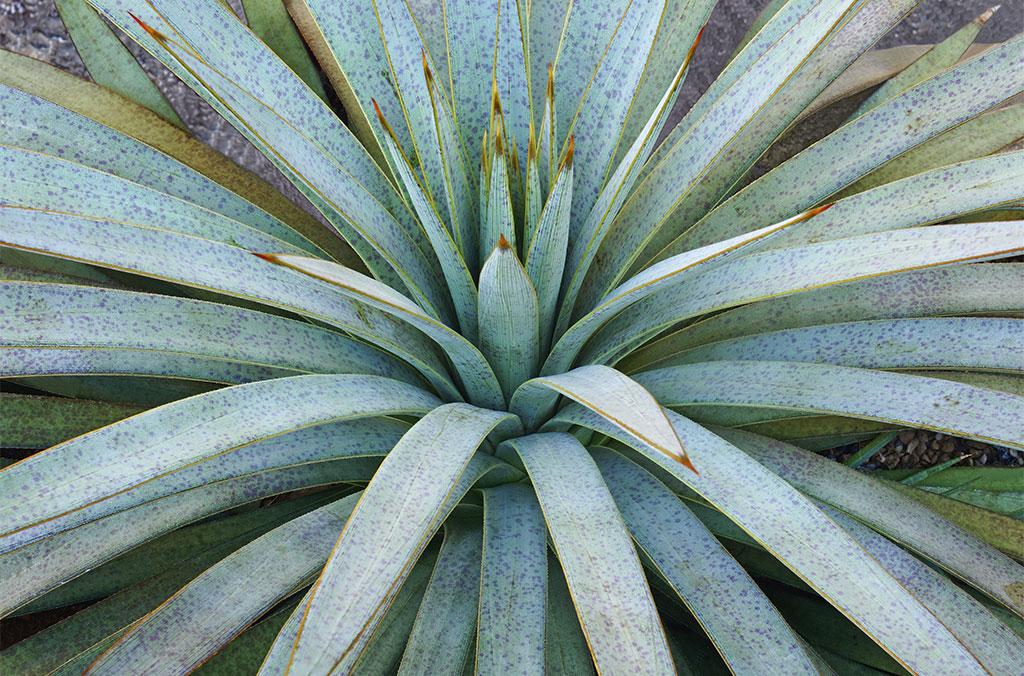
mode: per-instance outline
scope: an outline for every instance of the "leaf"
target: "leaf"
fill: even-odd
[[[405,188],[439,262],[458,318],[460,332],[472,341],[476,338],[477,309],[476,286],[460,250],[429,198],[422,190],[414,170],[399,147],[389,125],[378,108],[377,113],[381,124],[385,129],[383,144],[390,160]]]
[[[925,318],[839,323],[757,334],[710,344],[683,352],[663,362],[663,366],[712,361],[754,361],[809,362],[878,369],[964,369],[1024,372],[1024,320],[1014,319],[971,317],[949,318]]]
[[[598,304],[574,324],[559,338],[544,364],[542,373],[558,372],[569,368],[586,341],[617,314],[662,290],[672,289],[682,283],[697,270],[717,265],[761,240],[774,236],[788,227],[821,213],[825,208],[819,208],[745,235],[678,255],[646,270],[625,282],[600,300]]]
[[[263,180],[238,166],[214,150],[140,106],[100,87],[36,60],[0,50],[0,95],[5,111],[32,104],[34,113],[31,119],[7,114],[1,116],[5,137],[22,147],[63,157],[72,146],[75,156],[91,166],[101,164],[117,175],[154,188],[155,180],[169,194],[190,199],[203,206],[257,226],[266,220],[279,219],[339,260],[350,265],[359,265],[359,259],[345,242]],[[37,145],[29,145],[17,127],[8,124],[12,119],[27,127],[29,136]],[[45,124],[46,134],[31,134],[34,124]],[[74,138],[74,144],[60,142]],[[263,210],[273,218],[259,214]]]
[[[510,162],[503,138],[505,132],[499,121],[493,140],[494,150],[489,159],[490,173],[487,182],[487,193],[486,210],[481,209],[481,219],[478,243],[479,260],[485,261],[501,237],[505,237],[513,248],[517,247],[516,225],[513,212],[510,171],[515,171]]]
[[[538,377],[523,384],[512,398],[509,409],[519,415],[527,429],[535,429],[542,424],[557,395],[568,397],[596,413],[629,436],[633,443],[665,456],[694,471],[685,449],[666,417],[666,413],[655,398],[635,381],[613,369],[590,364],[559,375]]]
[[[25,529],[134,488],[173,471],[260,440],[324,422],[388,414],[424,414],[441,402],[430,394],[403,383],[374,376],[317,375],[279,379],[222,389],[155,409],[36,454],[1,473],[0,521],[5,540]]]
[[[234,247],[171,232],[106,221],[98,221],[12,208],[0,208],[0,241],[5,245],[88,262],[106,267],[184,284],[285,309],[339,328],[397,355],[416,367],[438,390],[455,399],[458,394],[428,341],[412,329],[374,309],[352,301],[327,284],[263,263],[249,253]],[[111,239],[116,237],[119,245],[116,251],[109,246]]]
[[[398,674],[449,674],[461,676],[463,663],[469,654],[477,619],[482,534],[478,524],[470,520],[451,517],[444,524],[444,542],[406,644]]]
[[[893,176],[894,180],[839,200],[825,213],[772,239],[763,246],[774,249],[935,223],[1021,199],[1020,184],[1024,171],[1021,167],[1024,152],[1017,151],[946,165],[956,155],[953,151],[940,162],[943,166],[905,177]],[[684,251],[696,244],[709,244],[724,236],[724,231],[706,228],[690,237],[686,232],[657,255],[658,260]],[[954,132],[988,116],[983,115],[959,127]],[[922,145],[919,150],[927,149],[931,142]]]
[[[557,558],[552,552],[548,553],[548,583],[547,608],[545,618],[545,673],[561,676],[581,676],[595,673],[593,661],[575,610],[565,578]]]
[[[852,518],[834,509],[826,507],[824,511],[859,542],[902,584],[922,601],[979,660],[990,673],[1005,673],[1024,661],[1024,641],[986,610],[983,605],[942,575],[899,547]]]
[[[525,244],[526,250],[525,267],[537,294],[539,306],[539,354],[547,354],[552,341],[556,315],[568,248],[568,242],[573,180],[572,153],[561,167],[539,218],[535,231]]]
[[[960,672],[981,673],[981,666],[945,628],[852,539],[795,489],[727,442],[679,414],[666,413],[689,450],[700,475],[684,470],[676,463],[645,448],[636,448],[647,467],[657,467],[694,490],[762,545],[815,590],[912,671],[949,667],[953,663]],[[552,424],[579,424],[629,444],[625,435],[596,415],[574,405],[562,410]]]
[[[589,363],[615,360],[663,330],[683,320],[744,303],[770,299],[796,292],[928,267],[1008,256],[1021,249],[1024,226],[1020,223],[987,223],[981,226],[946,225],[907,229],[759,253],[733,260],[631,306],[602,328],[578,358]]]
[[[286,0],[242,0],[242,6],[248,27],[269,47],[322,99],[327,100],[327,95],[320,80],[319,72],[314,62],[310,57],[299,33],[289,17],[286,7]]]
[[[1014,420],[1024,413],[1024,397],[968,385],[919,376],[839,366],[791,362],[717,361],[662,369],[636,374],[636,381],[650,390],[653,396],[665,406],[713,402],[719,405],[764,405],[772,408],[833,413],[855,417],[894,422],[907,427],[919,427],[999,444],[1024,448],[1024,436]]]
[[[659,616],[628,532],[596,465],[580,442],[568,434],[534,434],[506,441],[506,449],[518,455],[526,469],[534,488],[598,671],[608,673],[626,673],[642,670],[648,673],[675,673]]]
[[[856,471],[792,446],[747,432],[718,430],[725,438],[741,446],[744,451],[802,491],[842,510],[933,561],[1003,603],[1021,609],[1022,601],[1008,593],[1024,573],[1020,565],[932,512],[908,499],[907,494],[920,492],[872,479]]]
[[[285,255],[264,255],[264,259],[327,282],[340,289],[344,294],[367,304],[423,332],[438,344],[452,361],[471,401],[497,409],[503,408],[504,401],[499,384],[491,367],[477,348],[462,336],[443,324],[425,314],[415,303],[383,283],[342,266],[317,259]]]
[[[980,115],[921,144],[881,166],[842,191],[841,195],[848,195],[950,164],[986,156],[996,152],[1024,137],[1024,124],[1020,121],[1024,113],[1024,103],[1004,107]]]
[[[0,407],[5,412],[0,418],[0,434],[5,448],[17,448],[36,449],[44,448],[140,412],[141,408],[135,405],[76,399],[8,393],[0,393]]]
[[[618,366],[628,372],[659,364],[676,353],[702,345],[749,335],[833,323],[876,320],[901,317],[920,317],[964,314],[977,312],[993,314],[1024,309],[1024,303],[1013,290],[1024,282],[1024,266],[1013,263],[962,265],[916,270],[888,276],[868,277],[849,283],[818,288],[791,295],[774,297],[732,309],[685,326],[649,343],[623,360]]]
[[[476,408],[462,404],[448,404],[435,409],[410,429],[383,462],[348,521],[312,593],[287,668],[301,672],[350,668],[359,657],[403,578],[430,538],[468,486],[456,492],[456,485],[476,449],[498,425],[514,426],[510,415]]]
[[[483,557],[478,597],[479,605],[476,639],[475,670],[479,673],[504,673],[520,671],[524,673],[542,673],[544,669],[544,655],[547,642],[545,608],[547,598],[548,568],[547,529],[544,516],[530,485],[517,482],[483,491],[484,505]]]
[[[727,233],[743,232],[767,220],[813,205],[846,187],[887,161],[970,119],[1024,89],[1020,44],[1024,38],[1017,37],[922,83],[842,127],[752,183],[723,203],[694,226],[694,233],[709,227]],[[804,179],[813,167],[831,166],[827,180],[808,182]],[[978,79],[979,88],[958,88],[952,83]],[[930,112],[925,118],[906,112],[921,110],[926,107]],[[729,221],[728,229],[718,225]]]
[[[176,126],[184,128],[184,124],[166,99],[132,55],[113,32],[84,0],[56,0],[56,7],[67,30],[93,81],[151,110]]]
[[[799,638],[741,567],[713,536],[670,490],[642,468],[610,450],[596,447],[591,452],[642,555],[649,558],[657,574],[664,578],[696,618],[734,672],[765,670],[771,673],[817,673]]]
[[[366,482],[372,475],[378,463],[359,459],[346,458],[336,461],[303,464],[256,473],[204,485],[120,512],[38,541],[0,557],[1,586],[3,593],[0,613],[6,614],[50,590],[142,543],[187,524],[221,511],[273,495],[323,485],[345,482]]]
[[[232,244],[237,247],[259,250],[273,250],[320,255],[319,250],[310,243],[299,238],[295,245],[234,220],[158,191],[80,164],[33,152],[0,146],[0,176],[3,180],[0,196],[5,205],[151,225],[157,225],[165,229]]]
[[[0,282],[0,370],[9,375],[32,373],[136,373],[140,372],[238,383],[282,375],[310,373],[364,373],[389,377],[413,384],[422,383],[405,364],[372,347],[337,333],[303,322],[224,305],[160,295],[69,285]]]
[[[987,10],[944,40],[934,45],[917,59],[873,92],[851,115],[851,119],[859,116],[879,106],[905,90],[954,65],[964,54],[974,41],[982,28],[999,8],[998,5]]]
[[[137,623],[89,667],[96,674],[116,674],[132,671],[152,672],[161,669],[189,671],[197,667],[278,602],[304,586],[304,581],[317,573],[326,560],[337,533],[359,500],[359,494],[353,494],[290,521],[251,542],[202,573]],[[238,585],[238,580],[252,580],[251,584]]]
[[[536,374],[539,365],[538,306],[537,293],[509,242],[502,236],[498,244],[486,261],[480,273],[479,331],[481,350],[494,370],[506,399],[524,382]]]

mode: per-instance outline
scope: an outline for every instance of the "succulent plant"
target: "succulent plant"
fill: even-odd
[[[11,53],[0,54],[0,206],[3,445],[23,458],[0,471],[0,605],[5,616],[57,610],[67,618],[0,653],[3,673],[296,673],[432,674],[641,673],[1017,673],[1024,662],[1021,469],[914,485],[872,477],[854,467],[901,430],[918,429],[1024,449],[1024,263],[995,261],[1024,253],[1024,157],[1004,148],[1023,135],[1021,106],[1007,101],[1024,90],[1024,40],[971,48],[989,12],[931,49],[870,50],[917,2],[910,0],[773,0],[725,69],[673,128],[667,126],[713,0],[445,0],[245,0],[248,26],[216,0],[59,0],[61,13],[95,84]],[[250,141],[308,202],[309,212],[197,141],[109,26],[113,25],[150,53]],[[783,161],[769,162],[785,131],[812,112],[884,82],[840,127]],[[845,465],[816,452],[868,439]]]

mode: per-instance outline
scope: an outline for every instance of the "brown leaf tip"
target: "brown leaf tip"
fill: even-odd
[[[424,76],[429,87],[433,83],[433,79],[432,73],[428,62],[426,49],[421,49],[422,66],[424,72]]]
[[[687,64],[692,59],[695,52],[697,48],[700,43],[705,30],[707,26],[706,24],[700,28],[693,43],[690,48],[687,54],[685,61]]]
[[[511,248],[511,245],[505,237],[503,233],[499,233],[499,239],[497,244],[498,250],[507,250]]]
[[[995,5],[984,12],[975,19],[975,23],[980,26],[984,26],[991,18],[1001,7],[1001,5]]]
[[[547,76],[546,95],[549,100],[553,100],[554,96],[554,82],[553,67],[551,63],[547,63]]]
[[[574,135],[569,135],[568,143],[565,155],[562,161],[562,167],[567,168],[571,168],[573,164],[574,152]]]
[[[820,206],[811,210],[807,212],[807,217],[812,218],[828,210],[833,207],[835,204],[835,202]]]
[[[269,262],[276,263],[277,261],[276,256],[273,254],[256,252],[252,252],[255,256],[261,259],[265,260]]]
[[[699,477],[700,473],[689,458],[688,456],[684,455],[682,456],[676,456],[675,459],[682,465],[691,471]]]
[[[168,42],[166,36],[143,21],[133,13],[129,12],[129,14],[134,21],[148,34],[160,43]]]

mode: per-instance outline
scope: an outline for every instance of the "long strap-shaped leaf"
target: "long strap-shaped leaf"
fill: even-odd
[[[601,327],[623,310],[648,298],[660,291],[669,290],[683,283],[690,275],[709,267],[715,267],[760,241],[773,237],[788,228],[820,213],[825,208],[819,208],[744,235],[678,255],[646,270],[621,285],[606,296],[591,310],[559,338],[543,366],[542,373],[557,373],[568,368],[584,345]]]
[[[258,250],[273,250],[320,255],[319,249],[308,242],[290,243],[229,218],[167,194],[76,163],[34,152],[0,145],[0,199],[8,205],[137,223],[153,223],[167,229],[232,244],[239,247]]]
[[[455,494],[456,484],[477,448],[498,425],[517,426],[512,415],[452,403],[436,409],[413,426],[383,462],[350,517],[308,602],[287,670],[297,673],[346,671],[356,662],[399,585],[461,493]]]
[[[589,363],[614,361],[660,331],[688,318],[749,302],[769,299],[801,291],[895,273],[946,264],[1005,257],[1024,249],[1024,226],[1023,222],[961,224],[905,229],[765,252],[734,260],[627,308],[602,328],[580,355],[580,359]]]
[[[5,615],[52,589],[148,540],[215,513],[280,493],[336,483],[369,481],[377,467],[377,462],[346,458],[341,460],[295,465],[208,484],[121,512],[38,541],[0,557],[0,615]]]
[[[799,19],[782,39],[778,39],[757,61],[716,100],[699,121],[686,130],[681,138],[638,186],[620,212],[602,246],[605,253],[595,259],[591,284],[596,285],[595,296],[599,297],[615,286],[623,277],[630,265],[673,212],[679,203],[701,179],[749,121],[788,79],[855,3],[847,0],[820,0],[812,3],[792,3]],[[783,218],[764,218],[761,223],[779,221]],[[802,210],[794,208],[787,216]]]
[[[289,17],[285,0],[241,0],[247,26],[271,49],[322,99],[327,100],[327,95],[321,82],[318,69],[309,54],[296,28]]]
[[[533,434],[506,442],[507,452],[517,454],[525,467],[535,490],[597,668],[601,673],[630,673],[671,674],[675,672],[660,618],[626,527],[594,461],[577,439],[567,434]]]
[[[472,341],[476,339],[477,311],[476,286],[460,249],[453,238],[453,234],[443,222],[434,204],[421,187],[415,171],[400,148],[393,131],[378,108],[378,118],[385,131],[382,141],[389,158],[409,197],[438,259],[458,318],[460,332]]]
[[[342,262],[358,266],[359,260],[347,243],[263,180],[243,169],[213,149],[145,109],[103,88],[39,61],[9,52],[0,52],[0,80],[3,84],[5,107],[7,93],[28,97],[34,113],[30,121],[18,115],[4,115],[2,124],[14,121],[22,124],[43,126],[47,133],[33,137],[33,144],[26,143],[21,132],[5,125],[5,135],[16,145],[62,157],[74,158],[91,166],[101,163],[112,173],[152,187],[157,180],[169,194],[190,198],[197,203],[258,227],[267,217],[258,215],[261,210],[284,222]],[[14,110],[24,110],[20,100],[11,101]],[[176,190],[177,177],[187,184]]]
[[[1000,7],[996,6],[985,11],[941,42],[934,45],[920,57],[896,75],[884,83],[863,102],[851,116],[851,118],[859,116],[875,108],[900,93],[951,66],[959,60],[974,41],[980,31]]]
[[[518,414],[528,429],[534,429],[544,423],[559,394],[572,399],[601,416],[630,436],[633,442],[676,461],[692,470],[693,466],[660,405],[651,394],[635,381],[613,369],[592,364],[559,375],[538,377],[525,383],[517,390],[510,403],[510,410]]]
[[[669,333],[631,354],[618,365],[627,373],[655,365],[677,353],[707,344],[753,334],[833,323],[876,320],[904,317],[921,317],[975,313],[1024,312],[1024,300],[1014,291],[1024,285],[1024,266],[1014,263],[999,263],[926,269],[821,288],[746,305],[712,316]]]
[[[73,285],[8,282],[0,282],[0,347],[59,348],[83,347],[90,351],[111,351],[115,354],[145,349],[155,361],[161,355],[208,359],[233,363],[239,371],[255,365],[273,366],[299,373],[363,373],[380,375],[418,384],[418,379],[407,366],[376,349],[337,333],[306,323],[231,306],[159,295]]]
[[[948,165],[915,174],[839,200],[824,214],[773,239],[765,248],[777,248],[929,224],[1024,199],[1021,183],[1024,176],[1024,151],[1015,151]],[[676,239],[657,255],[657,260],[681,253],[689,246],[714,242],[725,232],[706,227],[692,237],[685,234]]]
[[[471,401],[480,405],[496,409],[504,408],[504,398],[498,381],[488,362],[475,346],[458,333],[424,313],[415,303],[385,284],[340,265],[317,259],[296,256],[274,254],[261,256],[272,262],[301,272],[312,277],[323,280],[340,289],[342,293],[358,300],[418,329],[435,341],[450,358]]]
[[[939,618],[992,674],[1009,673],[1024,661],[1024,638],[1018,636],[1006,625],[999,621],[978,601],[943,575],[901,548],[849,516],[828,506],[823,506],[823,511],[849,533],[899,581]]]
[[[299,588],[323,566],[337,534],[361,496],[354,494],[288,522],[248,544],[206,571],[148,614],[90,666],[88,674],[150,673],[191,670],[206,660],[272,606]],[[238,584],[238,580],[252,580],[253,584]]]
[[[415,366],[447,398],[459,398],[458,391],[452,383],[429,341],[416,331],[374,309],[352,301],[329,285],[264,264],[245,250],[207,240],[156,229],[13,208],[0,208],[0,240],[4,245],[86,262],[258,302],[322,321],[368,341],[399,356]],[[109,246],[114,238],[119,243],[116,251]]]
[[[452,494],[452,504],[458,501],[453,496],[461,496],[470,488],[484,488],[505,483],[514,482],[522,478],[521,472],[492,456],[479,453],[473,456]],[[305,596],[283,626],[261,665],[259,674],[283,674],[288,668],[298,631],[313,592],[312,588]],[[417,574],[417,569],[424,565],[424,561],[430,554],[429,549],[414,567],[410,577]],[[408,635],[408,630],[403,637]]]
[[[296,246],[315,252],[319,250],[290,226],[202,174],[149,146],[39,97],[2,84],[0,88],[0,126],[5,144],[75,163],[72,168],[84,165],[183,200],[220,214]],[[28,108],[34,112],[29,119],[21,113]],[[46,170],[48,176],[55,169],[52,163]],[[83,195],[76,193],[80,201]]]
[[[470,651],[477,615],[482,534],[478,521],[453,516],[446,520],[444,527],[444,541],[405,648],[398,673],[404,676],[419,674],[426,676],[461,676],[463,665]]]
[[[646,465],[660,468],[705,498],[851,620],[911,672],[945,671],[951,669],[959,673],[985,673],[975,659],[922,604],[886,572],[870,555],[805,497],[734,446],[682,416],[668,412],[674,428],[687,445],[702,474],[696,475],[661,455],[638,448]],[[598,416],[576,405],[562,410],[553,424],[579,424],[631,444],[631,440]]]
[[[262,438],[333,420],[399,413],[424,414],[439,403],[434,396],[406,384],[374,376],[299,376],[228,388],[198,396],[145,413],[52,448],[0,472],[3,499],[0,503],[0,530],[6,536],[76,508],[115,495],[172,470]]]
[[[718,361],[665,368],[636,374],[635,379],[650,390],[655,398],[666,406],[700,403],[723,405],[760,405],[774,408],[831,413],[870,419],[897,422],[910,427],[920,427],[1024,449],[1024,432],[1018,423],[1024,414],[1024,397],[959,383],[905,374],[812,363],[743,361]]]
[[[1024,569],[1010,558],[971,536],[885,482],[875,480],[847,467],[785,443],[743,431],[715,428],[717,432],[800,490],[840,509],[931,560],[1021,614],[1024,613]]]
[[[525,482],[489,488],[483,492],[484,504],[483,557],[480,579],[475,664],[476,673],[507,673],[521,670],[525,673],[541,673],[544,669],[544,652],[547,639],[545,621],[545,605],[547,598],[548,563],[547,532],[545,521],[533,489]]]
[[[743,189],[694,226],[693,232],[697,233],[707,227],[722,233],[735,234],[752,228],[765,219],[810,206],[845,187],[884,162],[973,117],[1024,89],[1024,59],[1021,48],[1024,38],[1017,37],[907,91],[839,129]],[[803,178],[810,167],[830,166],[829,181],[816,181],[812,188]],[[908,108],[916,109],[926,105],[931,112],[927,118],[896,124]],[[955,86],[956,82],[977,78],[979,87],[963,88]]]
[[[133,56],[120,41],[114,33],[84,0],[57,0],[56,5],[62,21],[68,32],[93,81],[118,93],[146,107],[175,125],[183,128],[184,124],[169,103]]]
[[[637,545],[695,616],[735,674],[763,670],[767,673],[817,673],[800,639],[740,566],[714,537],[668,488],[648,472],[613,451],[598,447],[591,452]]]
[[[588,271],[613,220],[624,203],[657,141],[672,109],[700,38],[699,32],[697,37],[680,68],[640,133],[628,148],[601,188],[581,225],[572,230],[570,254],[565,263],[570,273],[563,286],[562,304],[557,331],[560,335],[568,325]],[[582,304],[589,308],[597,298],[584,297]]]
[[[5,393],[0,393],[0,407],[5,413],[0,419],[0,435],[6,447],[36,449],[44,448],[140,412],[143,408],[136,405],[97,401],[93,400]]]
[[[822,363],[880,369],[951,368],[1024,372],[1024,320],[996,318],[934,318],[829,324],[753,335],[694,348],[664,362],[663,366],[710,361],[773,361]]]
[[[373,467],[397,442],[409,426],[405,423],[388,418],[375,417],[331,423],[303,428],[287,434],[262,439],[250,444],[231,448],[218,455],[195,462],[182,468],[169,470],[135,488],[83,506],[10,536],[3,543],[4,549],[13,549],[29,542],[77,527],[88,522],[212,482],[228,480],[257,472],[271,471],[304,463],[311,464],[350,458],[352,466],[363,465]]]
[[[97,0],[109,17],[151,51],[246,136],[291,180],[358,252],[372,272],[392,284],[402,285],[441,316],[448,317],[445,296],[426,256],[422,230],[413,221],[406,205],[364,150],[312,92],[219,3],[208,1],[192,8],[176,1],[161,3],[161,15],[135,7],[123,7],[125,0]],[[239,68],[238,53],[223,54],[224,46],[230,43],[249,51],[253,59],[269,68]],[[233,40],[194,39],[182,44],[195,31],[204,31],[212,24]],[[260,92],[283,90],[293,91],[294,95],[277,99],[272,107],[260,99]]]

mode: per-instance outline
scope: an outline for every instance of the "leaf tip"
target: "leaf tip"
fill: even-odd
[[[985,11],[981,14],[974,20],[976,24],[980,26],[984,26],[995,13],[1000,9],[1002,5],[1000,4],[991,7]]]
[[[149,35],[160,43],[163,44],[168,41],[166,36],[162,33],[146,23],[133,13],[129,11],[129,16]]]
[[[553,100],[554,96],[554,82],[553,67],[550,61],[547,65],[547,73],[546,96],[549,100]]]
[[[570,135],[568,141],[566,152],[561,164],[561,168],[567,169],[572,167],[574,155],[574,135]]]
[[[497,245],[498,250],[504,251],[510,249],[511,245],[505,237],[503,233],[499,233],[499,239]]]

